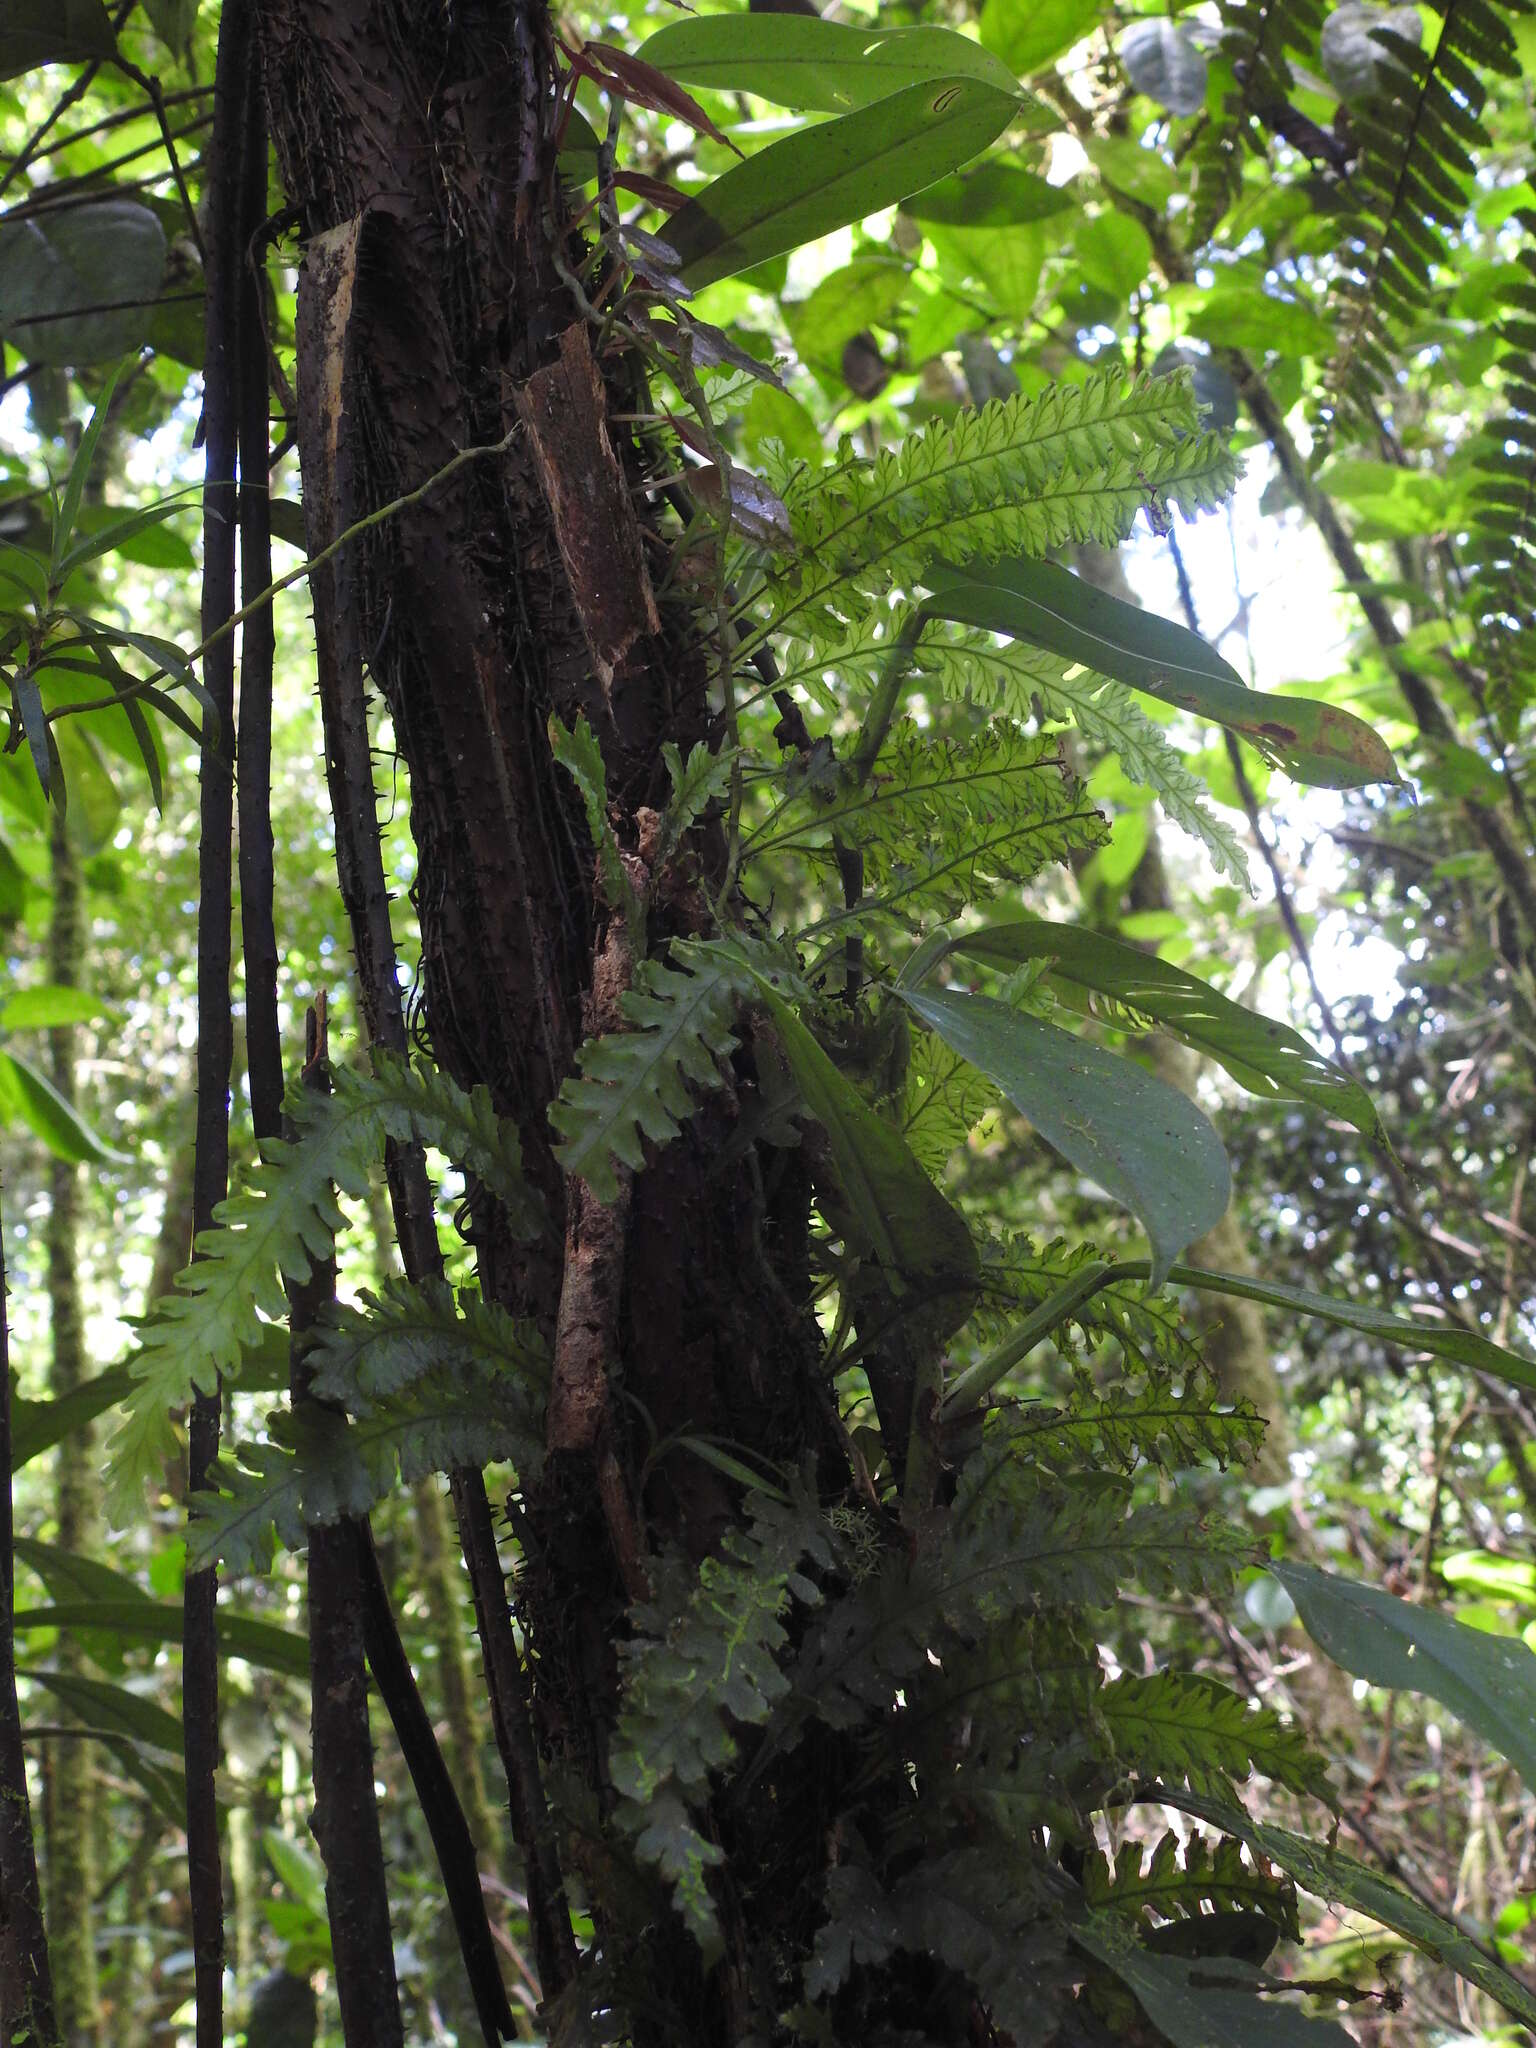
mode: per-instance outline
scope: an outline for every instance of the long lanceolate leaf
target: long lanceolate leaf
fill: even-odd
[[[973,76],[1010,95],[1017,92],[1015,77],[995,54],[953,30],[937,26],[870,29],[807,16],[740,13],[690,17],[669,23],[642,45],[640,58],[684,84],[719,91],[745,91],[784,107],[839,114],[883,100],[905,88],[947,78]]]
[[[293,1142],[273,1141],[246,1188],[219,1206],[216,1228],[198,1238],[198,1258],[140,1331],[140,1348],[128,1364],[136,1385],[125,1417],[112,1441],[110,1473],[115,1504],[126,1506],[171,1440],[167,1413],[188,1401],[194,1389],[211,1392],[244,1351],[261,1343],[267,1319],[286,1313],[283,1281],[307,1279],[315,1260],[329,1256],[336,1232],[346,1224],[334,1191],[366,1197],[370,1169],[381,1156],[386,1138],[437,1145],[475,1174],[502,1201],[514,1232],[535,1235],[541,1219],[537,1199],[523,1181],[516,1132],[498,1120],[485,1089],[466,1094],[445,1076],[381,1054],[372,1077],[340,1073],[329,1096],[295,1085],[286,1106],[297,1136]]]
[[[1216,1060],[1248,1090],[1271,1099],[1304,1100],[1344,1118],[1376,1142],[1386,1142],[1380,1120],[1364,1088],[1289,1027],[1246,1010],[1194,976],[1111,936],[1077,927],[1028,919],[981,928],[954,938],[945,950],[1008,969],[1036,959],[1049,962],[1048,979],[1101,997],[1155,1023]]]
[[[1352,715],[1326,703],[1251,690],[1224,659],[1188,630],[1111,596],[1056,565],[1023,557],[956,570],[947,552],[929,562],[923,576],[933,593],[924,606],[936,616],[1014,636],[1222,725],[1246,739],[1300,782],[1341,789],[1401,780],[1391,754],[1371,728]]]
[[[670,218],[665,233],[685,282],[694,289],[782,254],[938,181],[987,147],[1017,112],[1017,95],[977,77],[955,76],[906,87],[871,106],[788,136],[727,172]]]

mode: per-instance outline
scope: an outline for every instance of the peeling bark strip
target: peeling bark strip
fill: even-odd
[[[605,690],[639,641],[662,630],[625,478],[607,429],[607,404],[585,323],[577,321],[559,336],[560,361],[538,371],[515,391],[516,411],[528,430],[543,491],[552,516],[561,558],[594,665]]]

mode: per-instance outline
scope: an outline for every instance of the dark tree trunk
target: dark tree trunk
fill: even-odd
[[[811,1374],[817,1347],[803,1262],[807,1187],[796,1159],[767,1206],[749,1155],[727,1147],[752,1081],[751,1061],[612,1206],[560,1174],[546,1113],[584,1035],[613,1023],[631,965],[623,922],[607,920],[581,812],[550,751],[548,721],[585,715],[602,745],[617,832],[649,911],[650,945],[702,927],[702,899],[643,866],[642,811],[664,800],[663,740],[687,749],[709,731],[705,634],[688,609],[658,608],[646,571],[643,453],[613,414],[635,411],[636,368],[583,312],[564,279],[595,270],[568,226],[554,164],[558,65],[547,14],[537,0],[257,0],[271,131],[303,244],[298,320],[299,439],[311,552],[403,496],[422,494],[353,538],[312,582],[339,850],[371,1032],[387,1044],[401,1029],[381,897],[348,848],[372,831],[371,792],[344,759],[366,665],[387,702],[410,779],[425,992],[419,1032],[460,1085],[484,1084],[521,1133],[526,1163],[554,1222],[541,1244],[517,1245],[490,1204],[474,1194],[469,1221],[486,1295],[542,1323],[555,1352],[546,1476],[518,1516],[527,1674],[484,1608],[485,1558],[470,1557],[515,1834],[529,1862],[546,1995],[561,1992],[573,1956],[563,1897],[518,1733],[530,1673],[539,1752],[602,1818],[624,1608],[646,1588],[650,1547],[668,1540],[701,1558],[734,1515],[734,1491],[704,1462],[680,1450],[640,1471],[653,1432],[729,1438],[780,1464],[831,1450],[835,1421]],[[664,1915],[627,1956],[600,1848],[574,1852],[610,1969],[638,1968],[666,1989],[674,2012],[658,2039],[735,2039],[744,2005],[731,1957],[705,1981],[695,1947]],[[485,1551],[471,1486],[461,1477],[454,1494],[470,1551]],[[419,1200],[394,1172],[397,1225]],[[771,1828],[752,1847],[772,1869]],[[723,1925],[740,1918],[722,1890]]]

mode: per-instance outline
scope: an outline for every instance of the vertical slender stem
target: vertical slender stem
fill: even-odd
[[[0,1222],[0,2039],[10,2048],[54,2048],[57,2041],[49,1956],[41,1901],[16,1682],[14,1611],[11,1396],[3,1227]]]
[[[225,624],[235,610],[235,484],[237,444],[242,180],[248,81],[253,67],[249,0],[226,0],[220,27],[208,179],[204,428],[206,447],[202,629],[204,639]],[[218,732],[205,734],[201,768],[199,861],[197,1109],[193,1209],[194,1231],[206,1230],[227,1190],[229,1083],[233,1049],[230,1001],[234,731],[234,654],[227,634],[204,661],[204,682],[218,717]],[[189,1575],[184,1590],[183,1706],[189,1884],[193,1942],[197,2048],[223,2048],[223,1876],[215,1782],[219,1745],[218,1653],[215,1629],[216,1575],[212,1567]],[[206,1487],[219,1442],[219,1398],[217,1392],[195,1395],[189,1425],[189,1494]]]

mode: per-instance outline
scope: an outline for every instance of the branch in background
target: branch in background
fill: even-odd
[[[41,1901],[16,1682],[14,1619],[14,1570],[11,1466],[11,1392],[3,1228],[0,1222],[0,2038],[11,2048],[53,2048],[57,2040],[49,1954]]]
[[[1232,734],[1224,733],[1225,748],[1253,840],[1269,872],[1277,910],[1339,1064],[1346,1073],[1356,1074],[1355,1062],[1333,1008],[1320,987],[1288,879],[1262,823],[1261,808],[1244,764],[1240,744]],[[1444,1311],[1470,1330],[1477,1331],[1476,1313],[1463,1302],[1456,1279],[1434,1234],[1423,1215],[1418,1195],[1401,1161],[1389,1147],[1380,1157],[1398,1206],[1398,1220],[1421,1245],[1425,1264],[1440,1294]],[[1489,1406],[1490,1419],[1510,1462],[1528,1514],[1536,1516],[1536,1476],[1523,1449],[1533,1427],[1527,1404],[1512,1390],[1484,1378],[1482,1383],[1492,1397]],[[1174,564],[1182,609],[1190,631],[1199,635],[1201,626],[1187,569],[1175,532],[1169,531],[1167,541]]]

